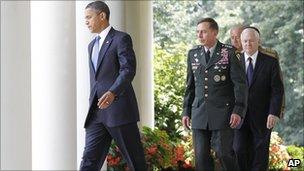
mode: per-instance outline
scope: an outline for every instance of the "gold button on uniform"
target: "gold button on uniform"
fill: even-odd
[[[208,70],[205,70],[205,73],[208,73]]]
[[[208,97],[208,94],[205,94],[205,97]]]
[[[208,81],[208,78],[205,78],[205,81]]]
[[[208,89],[208,86],[205,86],[205,89]]]

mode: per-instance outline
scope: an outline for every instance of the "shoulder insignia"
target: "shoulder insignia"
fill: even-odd
[[[241,60],[241,55],[239,51],[235,51],[235,54],[238,60]]]
[[[280,58],[278,57],[278,53],[274,50],[270,48],[266,48],[261,46],[259,46],[259,50],[260,52],[276,59]]]
[[[201,45],[197,45],[195,46],[188,51],[190,52],[191,51],[195,51],[203,47]]]
[[[222,47],[225,47],[231,49],[233,48],[233,46],[228,44],[222,44]]]
[[[195,45],[191,50],[202,48],[202,45]]]

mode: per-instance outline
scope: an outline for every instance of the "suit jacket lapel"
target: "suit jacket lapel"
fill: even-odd
[[[95,41],[95,39],[93,39],[88,46],[89,59],[90,69],[91,70],[92,70],[94,74],[95,72],[94,67],[91,59],[92,55],[92,52]]]
[[[257,60],[254,68],[253,79],[251,85],[254,84],[255,81],[258,74],[259,74],[260,70],[261,69],[264,62],[263,63],[264,58],[262,57],[260,52],[259,51],[257,57],[256,61]]]
[[[210,67],[215,63],[221,59],[221,55],[220,53],[222,45],[219,41],[218,41],[213,53],[211,57],[210,58],[209,62],[207,63],[207,67],[205,68],[209,68]]]
[[[114,34],[114,30],[112,27],[105,39],[103,43],[99,52],[99,57],[98,59],[96,72],[97,72],[101,64],[108,49],[112,41]]]
[[[247,76],[246,65],[245,58],[244,51],[241,55],[240,59],[241,65],[243,69],[244,73],[245,71],[246,79],[246,83],[249,87],[249,89],[252,84],[250,85],[249,86]]]

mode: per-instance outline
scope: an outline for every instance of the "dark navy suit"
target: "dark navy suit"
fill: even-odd
[[[280,117],[284,91],[282,80],[280,74],[280,66],[277,58],[264,54],[259,51],[258,54],[256,63],[253,74],[253,80],[248,90],[248,103],[246,115],[243,124],[240,129],[235,131],[234,147],[237,154],[238,162],[241,170],[246,170],[263,171],[268,170],[269,144],[270,142],[271,130],[267,129],[266,124],[268,115],[272,114]],[[241,61],[244,68],[245,68],[245,61],[244,54],[242,54]]]
[[[90,43],[88,47],[89,54],[90,76],[90,85],[91,89],[89,101],[89,111],[85,122],[86,134],[85,151],[84,149],[82,164],[81,162],[80,170],[99,171],[107,155],[112,139],[113,139],[119,147],[122,154],[128,165],[131,170],[146,170],[146,164],[143,150],[137,125],[137,121],[139,121],[139,113],[135,94],[131,83],[136,73],[136,63],[135,54],[133,50],[131,37],[127,34],[111,28],[102,45],[99,54],[96,72],[91,59],[91,55],[95,40]],[[112,104],[107,109],[99,109],[97,106],[97,100],[107,91],[113,92],[116,96]]]

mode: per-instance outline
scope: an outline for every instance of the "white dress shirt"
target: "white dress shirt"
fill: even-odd
[[[101,33],[99,33],[100,38],[99,43],[99,50],[100,50],[103,43],[111,28],[110,24],[108,27],[104,29]]]
[[[248,58],[251,57],[252,61],[253,68],[254,70],[255,66],[258,54],[258,51],[256,51],[253,55],[249,56],[246,52],[244,53],[245,59],[246,73],[248,68],[249,62]]]

